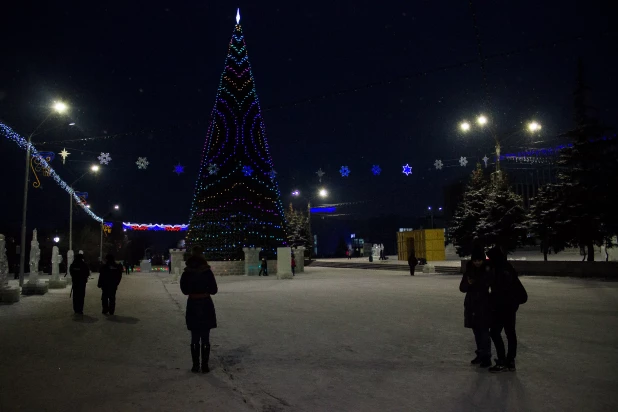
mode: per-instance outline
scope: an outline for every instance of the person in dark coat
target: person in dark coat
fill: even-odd
[[[113,255],[109,254],[106,257],[106,263],[101,267],[98,282],[98,286],[102,291],[102,313],[105,315],[109,314],[114,316],[115,310],[116,296],[117,288],[122,278],[123,269],[121,265],[115,262]]]
[[[129,273],[130,266],[128,262],[126,260],[124,263],[125,274],[128,275]]]
[[[86,286],[90,273],[88,266],[85,262],[82,254],[75,255],[74,261],[70,266],[69,270],[72,280],[72,287],[73,307],[75,314],[83,315],[83,312]]]
[[[461,292],[466,293],[464,304],[464,327],[472,329],[475,337],[476,345],[476,356],[470,363],[474,365],[478,364],[481,368],[487,368],[491,366],[491,351],[490,328],[489,330],[491,316],[489,299],[488,268],[486,265],[485,253],[482,247],[475,247],[472,252],[470,261],[468,262],[459,287]]]
[[[208,366],[210,351],[210,344],[209,340],[210,330],[217,327],[217,322],[215,308],[211,296],[219,292],[214,275],[203,254],[203,248],[195,246],[186,262],[186,266],[180,280],[180,287],[183,294],[188,295],[186,311],[186,324],[191,333],[191,352],[193,364],[191,372],[199,372],[200,350],[202,359],[201,369],[202,373],[208,373],[210,370]]]
[[[266,258],[262,258],[260,269],[258,276],[262,276],[262,273],[264,273],[264,276],[268,276],[268,273],[267,262]]]
[[[293,255],[291,258],[291,269],[294,277],[295,274],[296,264],[295,258]]]
[[[507,259],[501,247],[494,247],[486,253],[489,259],[490,273],[489,284],[491,288],[490,300],[491,318],[490,334],[497,353],[496,365],[490,368],[490,372],[499,372],[507,370],[515,371],[515,360],[517,348],[517,339],[515,327],[516,323],[516,313],[519,307],[519,300],[517,296],[517,273]],[[508,341],[508,353],[505,354],[505,346],[501,335],[503,328]]]
[[[415,267],[418,265],[418,260],[415,256],[415,254],[413,250],[408,259],[408,263],[410,268],[410,275],[413,276],[414,276]]]

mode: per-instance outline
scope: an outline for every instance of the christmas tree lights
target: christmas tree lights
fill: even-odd
[[[286,226],[283,207],[266,137],[264,124],[243,34],[240,24],[236,24],[229,46],[225,66],[219,85],[203,151],[201,164],[195,188],[186,243],[188,248],[197,245],[203,246],[209,260],[234,260],[243,258],[242,247],[260,247],[269,255],[274,255],[276,248],[286,244]]]

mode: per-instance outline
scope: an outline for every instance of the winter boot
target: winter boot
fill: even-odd
[[[199,344],[191,344],[191,349],[192,361],[193,365],[190,371],[195,373],[199,372],[200,351],[200,349]]]
[[[496,359],[496,364],[493,366],[489,368],[489,372],[496,373],[502,372],[504,371],[508,371],[508,369],[505,364],[505,360],[503,359]]]
[[[476,365],[481,363],[482,361],[481,357],[477,355],[470,363],[473,365]]]
[[[488,368],[492,366],[492,363],[490,358],[488,358],[480,361],[479,367],[482,368]]]
[[[516,371],[515,361],[513,360],[507,360],[506,365],[509,371]]]
[[[208,373],[210,370],[208,365],[209,361],[210,349],[210,344],[202,344],[201,348],[202,362],[202,367],[201,369],[202,373]]]

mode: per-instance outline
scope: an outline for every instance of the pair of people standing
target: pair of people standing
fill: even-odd
[[[517,338],[515,329],[516,319],[516,313],[520,304],[527,302],[527,294],[514,269],[508,262],[504,253],[499,247],[495,247],[488,251],[489,262],[486,260],[483,248],[479,246],[475,246],[460,284],[460,291],[466,293],[464,304],[464,326],[473,330],[477,347],[476,356],[471,363],[484,368],[489,367],[489,372],[516,371],[515,361],[517,349]],[[491,341],[493,341],[497,354],[496,364],[491,367]],[[505,350],[505,346],[501,336],[503,328],[508,341],[508,354]]]
[[[102,306],[104,315],[110,314],[113,315],[115,311],[115,299],[116,291],[122,277],[122,266],[116,263],[112,255],[106,255],[106,262],[101,268],[98,283],[98,287],[102,289]],[[83,311],[86,287],[90,272],[89,268],[82,254],[78,254],[71,265],[69,270],[72,280],[72,287],[73,307],[75,314],[83,315]]]

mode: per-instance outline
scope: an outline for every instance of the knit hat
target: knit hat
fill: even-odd
[[[482,247],[475,247],[472,251],[471,256],[471,260],[474,261],[483,261],[486,259],[484,251]]]

